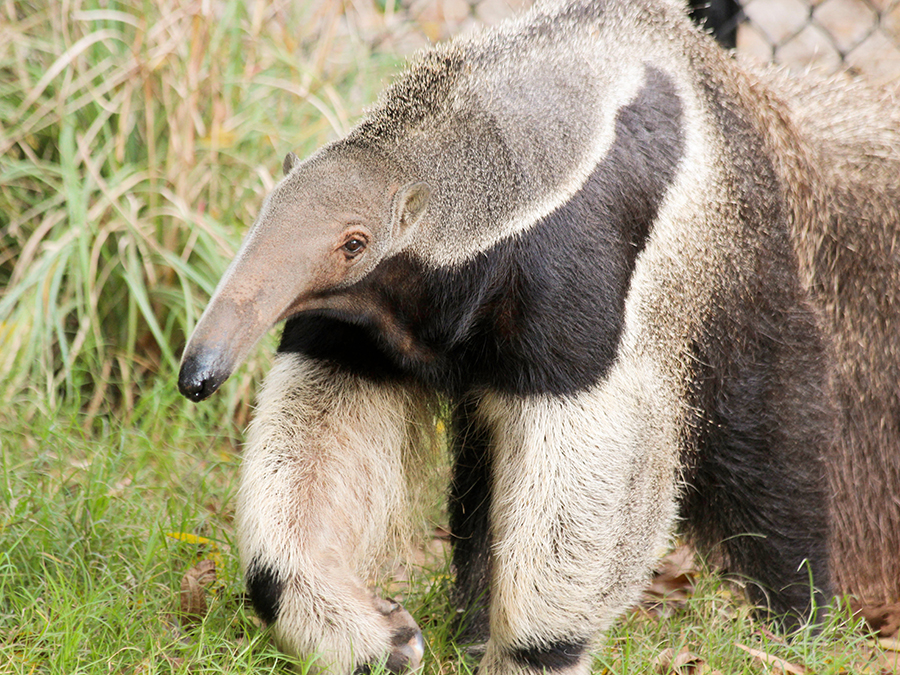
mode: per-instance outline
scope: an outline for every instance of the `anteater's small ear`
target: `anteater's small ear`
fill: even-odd
[[[430,186],[424,182],[416,182],[405,185],[397,192],[394,202],[394,237],[399,238],[405,236],[409,231],[419,220],[427,208],[432,191]]]
[[[291,170],[299,161],[298,157],[294,152],[289,152],[286,156],[283,163],[283,172],[285,176],[288,175]]]

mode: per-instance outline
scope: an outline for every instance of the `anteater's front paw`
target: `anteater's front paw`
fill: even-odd
[[[421,631],[412,616],[399,604],[389,599],[385,600],[378,598],[376,602],[376,607],[385,617],[391,627],[391,651],[384,662],[385,669],[393,673],[410,673],[419,669],[422,663],[425,645]],[[355,675],[367,675],[371,672],[373,663],[366,663],[357,667]]]

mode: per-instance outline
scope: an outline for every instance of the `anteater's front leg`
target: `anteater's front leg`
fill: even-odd
[[[491,504],[492,578],[490,593],[490,636],[479,671],[491,675],[533,673],[588,674],[591,666],[591,650],[600,635],[624,608],[636,600],[657,558],[668,542],[675,513],[676,463],[674,454],[665,451],[664,429],[639,424],[638,411],[652,409],[654,390],[641,392],[635,381],[631,390],[611,387],[569,397],[536,396],[531,398],[491,395],[484,397],[479,412],[491,429],[493,467]]]
[[[410,460],[413,421],[422,417],[423,399],[399,385],[369,382],[332,365],[293,354],[280,354],[262,389],[256,418],[252,424],[242,470],[236,517],[238,541],[250,599],[259,615],[274,628],[275,637],[284,650],[302,657],[317,656],[316,666],[340,675],[366,670],[373,663],[383,662],[396,673],[420,665],[423,652],[421,633],[410,615],[396,603],[376,596],[365,586],[397,531],[397,524],[408,504],[404,465]]]

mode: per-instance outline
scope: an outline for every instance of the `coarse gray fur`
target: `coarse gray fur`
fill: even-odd
[[[490,636],[481,665],[484,675],[522,672],[516,651],[578,638],[591,646],[638,594],[676,527],[696,428],[704,420],[691,401],[697,344],[713,335],[711,324],[789,286],[797,316],[814,326],[824,346],[808,363],[822,375],[813,389],[785,399],[785,419],[801,397],[816,401],[817,438],[832,496],[831,566],[836,589],[871,604],[900,597],[900,347],[900,114],[895,100],[845,80],[794,79],[741,66],[689,23],[679,5],[659,0],[542,4],[515,21],[435,48],[419,56],[349,135],[301,162],[292,157],[185,350],[182,389],[198,400],[212,392],[274,323],[309,308],[349,311],[341,291],[367,276],[382,261],[403,252],[433,268],[460,266],[497,244],[519,236],[575,195],[611,147],[617,113],[635,98],[652,67],[674,82],[683,110],[684,151],[634,268],[624,307],[624,325],[612,366],[594,387],[566,396],[474,391],[474,416],[492,432]],[[290,653],[319,656],[318,666],[343,674],[397,652],[395,636],[409,621],[366,589],[387,541],[412,500],[408,478],[437,396],[407,382],[374,382],[291,352],[279,355],[261,393],[242,468],[236,523],[242,562],[272,569],[281,586],[275,636]],[[357,265],[337,256],[354,235],[366,237],[371,253]],[[385,318],[385,337],[399,352],[417,347]],[[589,672],[587,653],[564,665],[568,671]],[[773,259],[784,264],[783,276],[766,276]],[[730,119],[743,130],[731,136],[721,120]],[[771,174],[747,175],[757,166],[768,166]]]

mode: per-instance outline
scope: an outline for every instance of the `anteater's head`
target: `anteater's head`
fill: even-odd
[[[183,355],[179,379],[180,393],[194,401],[201,401],[216,391],[271,326],[304,310],[341,306],[347,291],[369,274],[383,259],[403,249],[415,234],[416,226],[427,205],[431,191],[426,183],[402,179],[386,160],[334,147],[302,162],[291,152],[284,161],[285,177],[268,196],[257,219],[220,283],[188,342]]]

